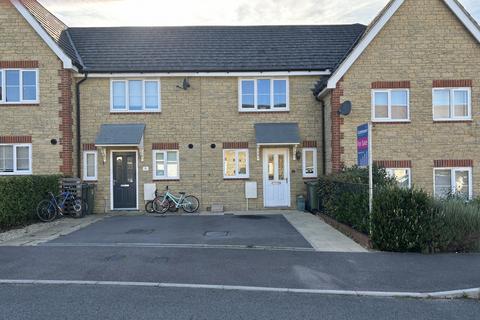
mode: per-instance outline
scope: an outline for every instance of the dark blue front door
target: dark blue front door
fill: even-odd
[[[136,177],[137,171],[136,156],[136,152],[113,152],[112,156],[113,158],[113,203],[114,209],[137,209],[137,194]]]

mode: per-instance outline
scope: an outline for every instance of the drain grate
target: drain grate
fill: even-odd
[[[206,231],[204,234],[205,237],[218,238],[226,237],[229,236],[230,232],[228,231]]]
[[[131,229],[126,232],[126,234],[150,234],[154,232],[156,230],[152,229]]]

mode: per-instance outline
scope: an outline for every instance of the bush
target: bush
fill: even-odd
[[[451,198],[444,200],[436,200],[434,205],[436,213],[435,228],[434,247],[435,251],[460,252],[476,251],[480,250],[480,208],[479,203],[475,201],[469,203],[459,199]]]
[[[367,234],[369,233],[369,210],[368,183],[369,179],[368,174],[368,169],[355,167],[345,169],[340,173],[319,179],[317,187],[321,205],[322,212],[330,216],[336,220],[349,226],[360,232]],[[392,185],[396,184],[393,178],[388,177],[385,170],[374,166],[373,175],[375,187]]]
[[[59,187],[59,180],[60,176],[52,175],[48,176],[22,176],[0,177],[0,230],[3,230],[28,224],[36,219],[36,208],[39,202],[45,198],[45,194],[50,191],[57,194]]]
[[[433,200],[428,194],[420,190],[399,188],[398,186],[387,186],[376,190],[372,216],[372,242],[376,248],[384,251],[415,252],[426,250],[431,247],[434,232],[435,212],[433,208]]]

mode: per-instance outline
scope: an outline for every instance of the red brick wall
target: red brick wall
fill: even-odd
[[[21,143],[32,143],[32,137],[30,136],[0,136],[0,143],[4,143],[6,144],[10,143],[14,144]]]
[[[58,73],[60,77],[60,82],[58,85],[58,89],[60,92],[59,103],[61,107],[59,113],[60,121],[59,130],[61,135],[60,142],[62,148],[59,153],[62,163],[59,170],[63,174],[67,176],[73,176],[73,119],[72,114],[73,110],[72,103],[72,76],[70,71],[65,69],[60,69]]]
[[[438,168],[447,167],[473,167],[473,160],[434,160],[434,167]]]
[[[222,149],[248,149],[248,142],[224,142],[222,147],[224,148]]]
[[[153,143],[152,146],[152,150],[178,150],[179,148],[179,144],[177,143]]]
[[[342,168],[342,162],[341,157],[344,151],[344,149],[341,144],[341,142],[343,139],[343,134],[341,131],[341,126],[344,122],[344,119],[339,115],[338,111],[340,107],[341,103],[341,98],[344,94],[343,85],[343,79],[337,83],[337,87],[331,92],[331,133],[332,139],[331,143],[332,155],[332,172],[339,172]]]
[[[38,68],[39,66],[39,62],[37,61],[0,61],[0,68]]]
[[[302,143],[302,147],[305,148],[316,148],[317,146],[317,141],[303,141]]]
[[[439,88],[446,87],[444,88],[455,87],[472,87],[473,85],[473,81],[471,80],[434,80],[433,83],[433,87],[435,88]]]
[[[376,82],[372,82],[372,89],[401,89],[410,88],[411,86],[410,81],[378,81]]]
[[[378,166],[384,168],[410,168],[412,167],[412,163],[411,160],[375,160],[374,163]]]
[[[82,146],[82,150],[85,151],[93,151],[97,149],[95,145],[96,144],[90,143],[88,144],[83,144]]]

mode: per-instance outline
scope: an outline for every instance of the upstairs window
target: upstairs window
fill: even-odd
[[[466,120],[471,120],[471,95],[470,88],[437,88],[433,90],[433,117],[435,121]]]
[[[387,90],[372,90],[372,117],[373,121],[381,122],[384,121],[388,122],[403,121],[409,121],[409,89],[391,89]]]
[[[243,79],[239,81],[239,110],[243,112],[256,111],[263,111],[267,112],[280,111],[289,111],[288,90],[288,79],[270,79],[262,78],[260,79]]]
[[[161,110],[160,95],[160,80],[112,80],[111,85],[111,112],[158,112]]]
[[[38,70],[14,69],[0,69],[0,103],[7,104],[38,103]]]
[[[20,175],[31,174],[32,172],[31,149],[31,145],[27,144],[0,144],[0,175]]]

